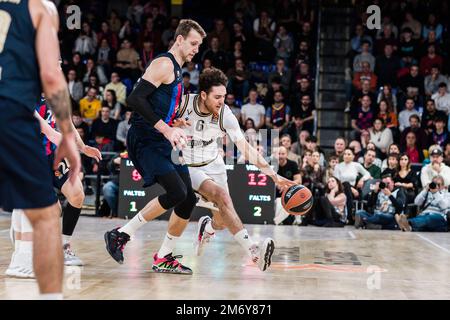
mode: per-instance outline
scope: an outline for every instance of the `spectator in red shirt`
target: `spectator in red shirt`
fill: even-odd
[[[443,60],[441,56],[437,54],[436,53],[435,45],[432,44],[428,46],[427,51],[427,55],[421,58],[420,63],[420,71],[421,75],[426,76],[430,74],[431,72],[431,68],[435,65],[439,66],[441,70],[443,66]]]
[[[414,132],[410,131],[406,136],[406,144],[403,151],[407,154],[411,161],[411,163],[421,163],[424,159],[423,152],[418,147],[416,143],[416,136]]]
[[[354,87],[358,90],[362,90],[362,81],[367,79],[370,83],[370,88],[371,92],[376,90],[377,80],[377,76],[370,69],[370,64],[366,61],[365,61],[361,63],[362,65],[362,71],[360,72],[356,72],[353,79],[353,83]]]
[[[99,47],[100,45],[102,40],[105,39],[107,40],[111,48],[112,48],[117,51],[118,47],[118,39],[117,35],[110,30],[109,24],[106,20],[101,23],[101,31],[97,33],[97,42]]]

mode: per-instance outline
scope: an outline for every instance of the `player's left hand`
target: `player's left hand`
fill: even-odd
[[[174,127],[184,128],[183,127],[191,126],[191,122],[189,120],[181,118],[176,118],[178,119],[175,119],[172,125]]]
[[[98,162],[103,159],[100,151],[96,148],[86,145],[85,145],[83,149],[84,150],[81,150],[82,153],[91,158],[93,158]]]
[[[290,180],[287,179],[277,174],[277,175],[273,177],[273,179],[276,185],[281,192],[291,187],[296,185],[296,183],[294,181]]]

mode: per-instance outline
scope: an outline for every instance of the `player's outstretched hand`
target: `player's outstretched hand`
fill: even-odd
[[[191,126],[191,122],[189,120],[181,118],[176,118],[178,119],[175,119],[172,125],[174,127],[182,128],[184,127]]]
[[[96,148],[87,145],[86,144],[81,152],[87,156],[94,159],[98,162],[101,160],[102,160],[102,156],[100,150]]]
[[[274,181],[279,190],[282,192],[287,189],[291,187],[296,185],[295,181],[289,180],[277,174],[274,179]]]
[[[164,132],[164,136],[170,141],[174,150],[179,149],[183,149],[186,145],[187,137],[185,133],[182,129],[174,127],[169,127],[169,129]]]
[[[81,162],[79,152],[76,143],[75,138],[75,134],[72,132],[63,135],[60,143],[56,150],[54,162],[53,166],[54,170],[57,170],[59,164],[65,157],[69,164],[70,168],[69,175],[69,179],[70,183],[74,184],[79,174],[81,166]]]

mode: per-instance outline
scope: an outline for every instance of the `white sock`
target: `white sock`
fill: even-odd
[[[63,294],[61,293],[53,293],[49,294],[40,294],[40,300],[63,300]]]
[[[73,236],[63,235],[62,234],[63,244],[63,245],[70,244],[71,238]]]
[[[32,254],[33,245],[33,241],[26,241],[22,240],[21,243],[20,248],[20,252],[28,254]]]
[[[247,230],[245,228],[241,230],[234,235],[235,240],[244,248],[249,256],[252,257],[252,253],[251,250],[252,248],[255,244],[249,235]]]
[[[275,216],[273,220],[274,220],[275,225],[278,225],[282,223],[289,215],[284,209],[282,206],[281,202],[281,198],[277,198],[275,202]]]
[[[215,232],[214,228],[212,226],[212,220],[208,221],[205,227],[205,231],[210,234],[214,234]]]
[[[138,229],[147,223],[147,222],[142,215],[140,211],[136,216],[131,219],[127,224],[118,230],[119,232],[123,232],[127,234],[131,237]]]
[[[23,240],[15,240],[14,247],[15,252],[19,252],[22,241]]]
[[[180,237],[173,236],[168,233],[166,233],[166,235],[162,244],[158,252],[157,256],[160,258],[162,258],[171,253],[172,253],[175,247],[176,243],[179,238]]]

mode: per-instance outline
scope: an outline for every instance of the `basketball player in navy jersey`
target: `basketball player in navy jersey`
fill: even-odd
[[[56,129],[56,123],[52,112],[45,100],[43,95],[36,107],[35,116],[39,121],[42,134],[42,138],[43,144],[53,178],[53,186],[62,192],[68,202],[62,211],[62,228],[64,259],[65,266],[82,266],[84,262],[72,252],[70,241],[79,218],[84,200],[84,195],[83,186],[80,178],[78,178],[75,184],[70,184],[67,180],[70,169],[66,161],[62,160],[58,165],[57,170],[53,170],[54,152],[61,139],[61,135]],[[5,273],[5,275],[22,278],[34,278],[32,262],[32,230],[31,225],[21,209],[14,209],[11,217],[12,237],[15,249],[12,255],[11,262]],[[98,149],[85,145],[77,131],[75,131],[77,145],[80,152],[99,161],[102,155]]]
[[[34,105],[43,90],[53,111],[62,135],[61,142],[55,154],[55,166],[65,157],[71,163],[70,182],[75,183],[80,170],[80,157],[76,146],[74,129],[71,123],[71,110],[69,94],[64,76],[58,65],[60,55],[57,34],[58,15],[55,7],[50,1],[36,0],[2,0],[0,4],[0,159],[0,206],[7,210],[16,208],[23,209],[33,227],[33,264],[42,299],[62,299],[63,255],[59,217],[59,208],[52,184],[52,179],[45,154],[41,144],[39,122],[34,117]]]
[[[160,55],[152,61],[128,98],[127,103],[134,111],[130,121],[131,125],[127,138],[127,146],[129,157],[144,180],[144,187],[150,186],[157,182],[165,189],[166,193],[152,200],[128,223],[124,226],[105,233],[106,248],[111,256],[119,263],[123,263],[123,248],[133,234],[147,222],[156,218],[170,208],[174,208],[169,220],[168,231],[161,247],[158,252],[154,254],[152,267],[155,272],[164,272],[188,274],[192,274],[192,270],[179,262],[176,256],[172,254],[177,240],[185,229],[197,200],[192,188],[188,168],[171,160],[173,148],[182,148],[186,143],[186,136],[182,129],[172,127],[177,115],[177,111],[182,99],[182,75],[181,68],[184,63],[190,61],[198,51],[203,39],[206,35],[201,26],[193,20],[181,20],[175,32],[175,43],[168,52]]]

